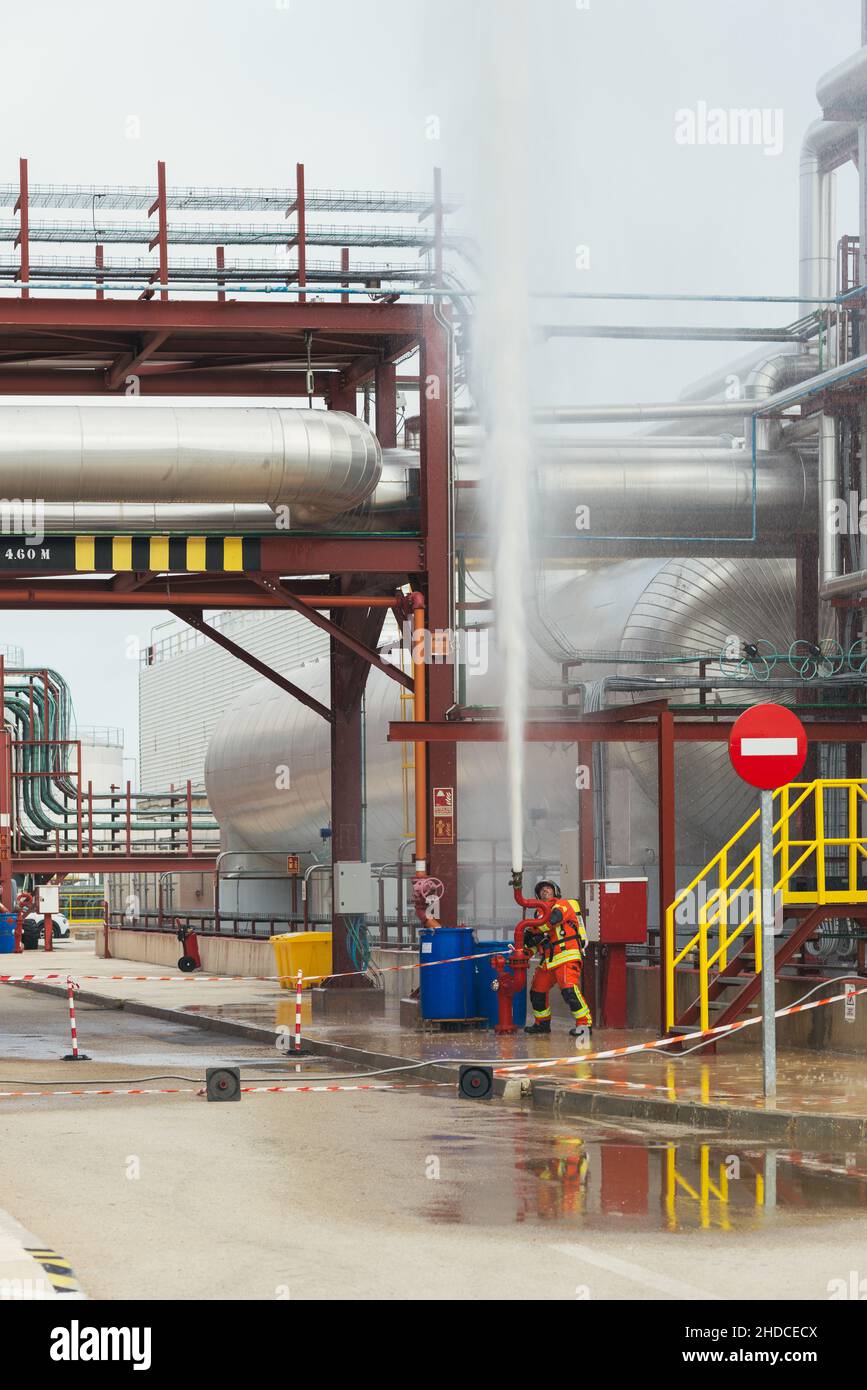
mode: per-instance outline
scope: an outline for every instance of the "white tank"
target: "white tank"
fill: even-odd
[[[655,656],[721,651],[727,638],[768,639],[784,652],[794,638],[793,563],[783,559],[721,560],[626,561],[575,577],[548,573],[538,605],[546,616],[530,626],[531,704],[553,706],[559,704],[560,661],[576,650]],[[231,845],[278,852],[321,849],[320,829],[330,824],[329,731],[326,722],[267,681],[256,683],[220,721],[208,747],[205,771],[208,799]],[[724,744],[686,745],[677,748],[677,784],[680,863],[702,863],[748,813],[750,794],[731,773]],[[402,747],[386,742],[387,723],[410,716],[396,683],[374,669],[366,690],[366,857],[376,862],[394,862],[403,834]],[[558,861],[560,830],[577,823],[576,745],[533,745],[526,749],[526,857]],[[483,860],[491,840],[501,840],[504,859],[508,837],[504,746],[497,744],[459,744],[459,831],[462,858]],[[607,823],[616,832],[630,819],[629,862],[646,866],[649,848],[656,845],[656,774],[654,745],[609,745]],[[466,704],[499,704],[496,653],[490,650],[488,671],[467,672]],[[324,659],[286,673],[302,688],[328,704],[329,664]],[[618,665],[616,673],[647,677],[697,674],[696,666]],[[598,682],[615,668],[586,664],[574,678]],[[737,691],[708,697],[726,702],[740,698]],[[671,697],[678,704],[697,698],[686,692]],[[707,675],[721,675],[714,662]]]

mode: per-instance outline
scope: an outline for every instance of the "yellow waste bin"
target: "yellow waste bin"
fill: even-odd
[[[282,989],[295,990],[297,975],[300,969],[304,977],[303,987],[308,990],[332,972],[332,933],[328,931],[310,931],[271,936],[271,943],[274,950],[277,971]]]

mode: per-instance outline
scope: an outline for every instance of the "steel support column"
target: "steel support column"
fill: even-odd
[[[357,394],[355,385],[347,385],[340,382],[339,378],[334,377],[328,387],[326,398],[327,404],[329,409],[348,413],[353,415],[357,413]]]
[[[396,370],[394,362],[384,362],[375,370],[376,432],[380,445],[384,448],[394,448],[397,444],[397,407]]]
[[[171,614],[228,652],[231,656],[247,665],[258,674],[271,682],[325,720],[330,723],[332,719],[331,710],[288,679],[268,666],[204,620],[201,610],[193,611],[170,607]]]
[[[666,709],[657,715],[658,753],[658,845],[659,905],[660,1033],[665,1029],[667,994],[665,961],[668,945],[666,919],[668,906],[673,902],[676,892],[676,851],[674,714]]]
[[[454,652],[451,637],[453,614],[453,541],[450,508],[450,334],[433,308],[425,308],[420,357],[421,526],[425,541],[427,572],[424,581],[427,623],[431,634],[441,633],[448,644],[445,661],[433,661],[427,673],[428,719],[435,722],[444,719],[454,702]],[[460,822],[457,792],[457,754],[455,742],[431,744],[428,748],[428,824],[436,825],[431,804],[435,788],[452,788],[454,816],[450,843],[437,843],[436,832],[431,838],[428,870],[445,884],[445,920],[455,920],[458,911],[457,888],[457,844]]]
[[[0,727],[0,897],[4,911],[14,911],[12,872],[12,828],[13,806],[12,775],[12,736],[9,730]]]
[[[13,245],[20,248],[19,270],[15,278],[21,280],[26,287],[30,277],[29,203],[29,184],[28,161],[23,157],[19,161],[19,196],[12,211],[19,214],[19,230]],[[30,295],[29,288],[22,288],[21,299],[29,301]]]
[[[582,740],[578,745],[578,759],[580,783],[578,793],[579,869],[579,881],[582,886],[582,909],[585,905],[583,899],[583,884],[595,876],[595,820],[594,816],[595,790],[592,784],[593,756],[593,744]],[[598,1011],[597,968],[598,947],[594,946],[585,956],[584,991],[595,1019]]]
[[[332,635],[330,642],[331,700],[332,712],[331,735],[331,798],[332,862],[360,861],[362,853],[362,805],[363,781],[362,698],[369,668],[365,661]],[[340,624],[357,639],[360,635],[375,647],[384,617],[384,609],[360,610],[343,610]],[[336,976],[357,969],[350,955],[347,920],[337,914],[335,902],[332,907],[332,968]],[[371,987],[367,978],[356,974],[329,982],[332,988]],[[345,592],[352,581],[345,579],[340,582]]]

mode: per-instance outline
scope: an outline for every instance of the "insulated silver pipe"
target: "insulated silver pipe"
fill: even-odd
[[[862,47],[823,76],[817,84],[816,95],[826,121],[867,121],[867,47]]]
[[[832,169],[854,155],[859,163],[859,214],[861,241],[860,278],[864,279],[865,198],[867,194],[867,47],[863,47],[820,79],[816,92],[825,120],[809,127],[802,151],[801,176],[801,267],[800,290],[807,298],[827,294],[827,285],[834,285],[835,230],[833,220]],[[867,582],[864,571],[841,576],[841,539],[833,525],[834,506],[840,495],[835,422],[824,414],[819,419],[819,492],[820,596],[825,599],[862,590]],[[867,38],[867,9],[862,3],[862,44]]]
[[[560,447],[543,452],[536,473],[536,501],[541,522],[547,532],[585,537],[634,535],[646,539],[662,536],[749,538],[752,524],[752,457],[749,449],[654,447],[642,444],[602,448]],[[226,503],[201,505],[89,503],[46,504],[42,518],[46,533],[97,532],[129,533],[211,531],[223,534],[270,534],[276,529],[276,515],[268,505]],[[815,450],[783,449],[756,455],[757,533],[759,541],[784,542],[796,531],[813,529],[817,512]],[[353,512],[328,519],[331,531],[411,531],[418,525],[418,454],[399,450],[385,450],[380,481],[370,500]],[[456,527],[461,536],[485,536],[489,530],[479,451],[457,450],[457,454]]]
[[[549,535],[575,534],[576,540],[598,537],[654,539],[751,538],[753,467],[751,449],[673,449],[638,447],[598,450],[562,448],[545,454],[536,474],[535,500],[540,524]],[[789,539],[795,532],[814,529],[817,509],[815,466],[809,452],[795,449],[756,454],[756,536],[764,541]],[[480,459],[459,456],[458,529],[465,534],[484,534],[487,530]]]
[[[376,437],[360,419],[342,412],[274,407],[190,407],[167,405],[141,407],[40,404],[0,405],[0,490],[4,497],[52,502],[152,503],[156,497],[167,503],[257,503],[290,508],[292,522],[315,524],[358,506],[374,491],[381,475],[382,453]]]
[[[749,413],[743,401],[701,402],[639,403],[558,407],[548,407],[534,412],[534,422],[541,424],[641,423],[671,420],[694,420],[726,416],[737,418]],[[455,413],[455,425],[470,425],[480,423],[475,411],[462,410]]]
[[[841,550],[840,535],[833,525],[836,505],[840,497],[837,463],[837,430],[833,416],[823,414],[819,419],[819,549],[820,593],[839,576]]]
[[[834,235],[835,221],[835,181],[832,171],[857,155],[858,127],[854,123],[817,120],[808,127],[801,145],[799,193],[799,291],[806,301],[832,298],[836,289],[836,261]],[[803,313],[813,313],[818,306],[814,303],[804,303]]]

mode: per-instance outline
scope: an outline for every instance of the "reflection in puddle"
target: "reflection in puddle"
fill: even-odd
[[[510,1169],[501,1167],[503,1134],[499,1143],[482,1143],[472,1151],[444,1136],[430,1136],[432,1147],[446,1139],[440,1183],[421,1213],[433,1223],[472,1224],[574,1222],[588,1229],[666,1230],[672,1233],[703,1230],[726,1231],[758,1229],[771,1213],[800,1215],[846,1209],[867,1211],[867,1153],[806,1153],[755,1146],[734,1146],[724,1141],[647,1141],[598,1137],[598,1131],[541,1136],[521,1127],[509,1137],[513,1151]],[[461,1173],[447,1182],[457,1164]]]

